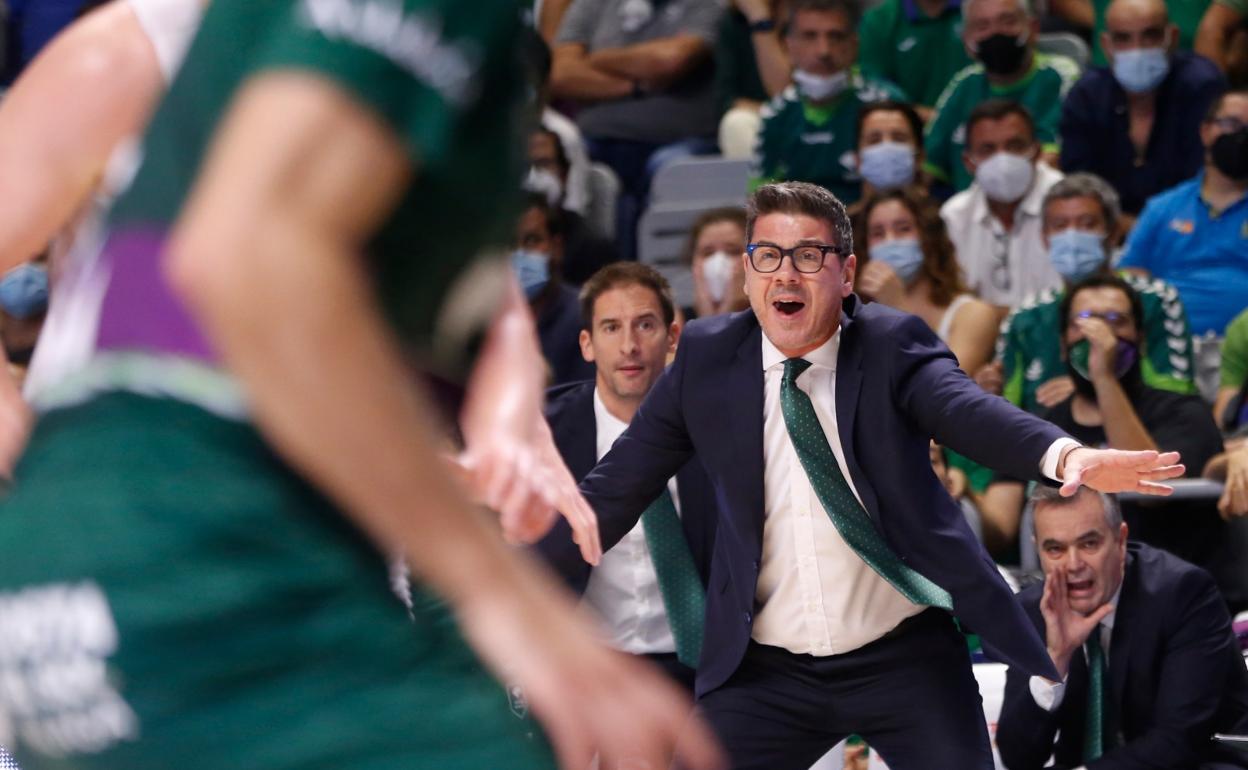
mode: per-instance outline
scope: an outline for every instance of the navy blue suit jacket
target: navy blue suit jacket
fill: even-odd
[[[845,301],[835,389],[838,429],[853,482],[880,533],[903,560],[952,594],[955,612],[964,624],[977,631],[992,655],[1029,671],[1056,677],[1043,643],[930,466],[929,437],[1014,478],[1038,478],[1040,459],[1062,431],[984,392],[959,369],[955,358],[922,320],[877,304],[861,305],[853,295]],[[623,436],[581,485],[598,516],[604,549],[628,532],[674,471],[698,453],[714,487],[719,513],[707,598],[706,635],[696,688],[700,696],[722,685],[742,661],[751,635],[764,526],[762,331],[752,311],[694,321],[683,332],[676,360],[656,383]],[[551,557],[561,569],[574,569],[580,554],[569,540]]]
[[[1219,761],[1235,767],[1248,767],[1247,757],[1211,745],[1209,738],[1214,731],[1243,732],[1248,722],[1248,673],[1231,627],[1229,613],[1210,575],[1170,554],[1142,544],[1129,543],[1127,562],[1108,653],[1107,726],[1119,744],[1088,766],[1090,770],[1196,769],[1203,762]],[[1003,760],[1011,770],[1042,768],[1053,753],[1058,767],[1076,767],[1082,764],[1087,677],[1085,657],[1078,652],[1072,659],[1062,704],[1051,714],[1036,705],[1028,687],[1029,675],[1012,667],[1008,674],[1004,702],[996,740]],[[1032,586],[1020,595],[1032,623],[1043,634],[1044,624],[1039,606],[1043,585]]]
[[[597,459],[596,419],[594,405],[595,381],[589,380],[553,387],[547,393],[546,417],[563,460],[577,481],[581,482],[595,466]],[[704,587],[707,582],[717,519],[714,492],[699,460],[695,457],[676,472],[682,527]],[[550,533],[536,546],[542,554],[559,554],[561,545],[570,541],[571,533],[566,520],[560,518]],[[590,565],[579,559],[572,563],[564,564],[561,570],[570,587],[579,595],[586,588],[591,570]]]

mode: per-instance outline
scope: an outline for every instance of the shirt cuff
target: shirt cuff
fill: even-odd
[[[1040,467],[1043,475],[1050,480],[1057,482],[1063,481],[1057,476],[1058,466],[1064,451],[1069,447],[1082,447],[1081,443],[1073,439],[1064,437],[1056,440],[1049,448],[1041,459]]]
[[[1065,681],[1059,682],[1051,682],[1041,677],[1032,675],[1029,680],[1029,690],[1037,706],[1050,713],[1056,710],[1063,701],[1065,689]]]

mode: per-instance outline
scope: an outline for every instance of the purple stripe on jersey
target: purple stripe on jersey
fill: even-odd
[[[119,229],[109,236],[101,257],[110,275],[108,288],[102,305],[96,348],[103,350],[142,350],[175,355],[211,362],[217,362],[217,356],[181,301],[176,297],[162,272],[161,263],[167,231],[157,226],[144,229]]]

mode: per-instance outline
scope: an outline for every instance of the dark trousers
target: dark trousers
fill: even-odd
[[[691,698],[693,697],[696,671],[680,662],[677,658],[676,653],[653,653],[640,656],[659,668],[673,681],[688,693]]]
[[[839,656],[813,657],[751,642],[741,666],[723,686],[703,696],[698,705],[730,756],[733,770],[805,770],[847,735],[857,733],[883,758],[891,770],[993,770],[993,760],[980,696],[964,639],[945,611],[933,609],[909,619],[880,640]]]

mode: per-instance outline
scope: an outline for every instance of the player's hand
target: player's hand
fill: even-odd
[[[996,395],[1001,395],[1003,391],[1003,364],[999,361],[993,361],[982,366],[974,373],[974,381],[986,392]]]
[[[1228,521],[1234,517],[1248,515],[1248,444],[1227,452],[1227,473],[1225,481],[1224,491],[1218,502],[1218,510],[1222,517]]]
[[[564,769],[584,770],[597,752],[604,766],[628,766],[669,767],[673,757],[690,770],[716,770],[727,765],[709,728],[694,714],[689,699],[660,672],[642,660],[609,649],[598,642],[562,590],[543,577],[533,588],[516,584],[506,597],[491,595],[460,609],[460,622],[469,641],[486,663],[506,682],[518,684],[547,734]]]
[[[469,488],[477,500],[498,513],[504,537],[510,542],[528,544],[536,541],[549,531],[557,515],[562,512],[571,526],[574,541],[580,545],[582,555],[589,564],[597,564],[602,555],[595,514],[585,501],[555,447],[549,427],[541,419],[527,442],[515,440],[502,430],[480,438],[459,457],[459,463],[465,470]]]
[[[1076,447],[1067,451],[1060,466],[1058,475],[1063,483],[1060,492],[1063,497],[1073,496],[1081,484],[1105,493],[1135,492],[1148,495],[1165,496],[1173,493],[1173,488],[1158,482],[1182,476],[1186,468],[1179,463],[1179,452],[1133,451]]]
[[[1036,394],[1037,403],[1045,407],[1052,407],[1068,399],[1074,392],[1075,388],[1073,380],[1070,375],[1063,375],[1053,378],[1040,385],[1037,389]]]
[[[1064,566],[1058,565],[1046,574],[1040,607],[1045,624],[1046,646],[1058,672],[1064,679],[1067,674],[1071,657],[1084,643],[1103,618],[1113,611],[1113,605],[1107,602],[1086,616],[1072,609],[1069,604],[1068,597],[1067,572]]]
[[[7,480],[12,479],[14,468],[27,442],[33,420],[31,411],[21,394],[16,382],[8,371],[2,351],[0,351],[0,477]]]

